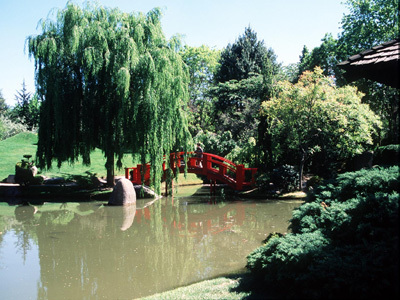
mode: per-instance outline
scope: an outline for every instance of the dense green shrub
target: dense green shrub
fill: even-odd
[[[204,153],[206,152],[218,155],[224,157],[233,150],[236,144],[232,136],[231,132],[227,131],[219,135],[215,133],[207,131],[203,132],[201,129],[198,134],[194,138],[195,142],[200,142],[203,146]]]
[[[400,151],[400,145],[398,144],[392,144],[394,145],[389,145],[380,147],[375,151],[374,155],[373,164],[378,165],[399,165]]]
[[[273,171],[271,175],[271,180],[276,188],[280,191],[283,192],[291,192],[297,190],[299,186],[299,174],[294,167],[295,166],[287,165],[283,165],[273,170]]]
[[[376,192],[389,193],[393,191],[399,191],[399,185],[400,179],[399,166],[393,166],[388,168],[380,167],[369,169],[365,169],[358,171],[345,173],[338,175],[336,179],[329,181],[315,189],[308,197],[307,202],[318,202],[316,203],[324,202],[329,205],[332,201],[343,202],[359,196],[366,196],[369,194],[375,194]]]
[[[27,132],[28,130],[27,126],[21,121],[20,122],[16,122],[10,119],[10,118],[3,115],[0,115],[0,141],[8,138],[18,134],[19,133],[23,132]]]
[[[315,189],[304,204],[294,211],[290,226],[293,233],[282,236],[277,235],[267,240],[265,244],[249,255],[247,267],[251,272],[253,287],[277,289],[289,298],[349,298],[388,297],[393,298],[398,296],[399,241],[398,236],[399,192],[399,166],[387,168],[376,168],[343,174]]]

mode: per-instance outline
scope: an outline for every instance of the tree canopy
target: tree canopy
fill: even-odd
[[[14,108],[10,113],[13,118],[21,120],[27,127],[28,130],[33,130],[37,128],[39,124],[40,108],[40,102],[38,98],[37,94],[31,96],[31,93],[27,92],[26,86],[24,81],[21,89],[15,96],[16,101],[17,99],[17,104]]]
[[[337,162],[361,153],[373,144],[373,136],[381,125],[381,121],[370,109],[368,105],[360,103],[362,95],[355,87],[347,86],[337,89],[329,77],[324,76],[321,68],[316,68],[314,72],[305,71],[297,83],[279,82],[280,90],[277,96],[268,101],[262,103],[262,113],[268,117],[268,130],[273,138],[273,145],[275,160],[279,160],[286,154],[285,162],[289,154],[297,158],[300,169],[300,187],[301,185],[303,167],[317,153],[323,154],[318,158],[325,161]]]
[[[189,107],[191,113],[189,116],[189,128],[192,135],[194,136],[203,128],[208,128],[212,127],[211,111],[212,107],[211,98],[209,94],[209,90],[214,82],[214,74],[218,66],[218,61],[220,57],[220,50],[211,49],[204,45],[197,47],[191,47],[186,45],[180,52],[183,60],[188,67],[190,76],[189,91],[190,96]]]
[[[317,66],[321,67],[326,75],[334,76],[337,85],[342,86],[349,84],[343,77],[343,71],[337,67],[337,64],[345,60],[349,57],[388,41],[395,39],[399,37],[399,6],[397,0],[348,0],[344,3],[348,8],[348,13],[344,15],[341,22],[342,31],[336,40],[329,34],[325,35],[320,46],[316,47],[310,52],[305,47],[300,58],[298,76],[299,76],[306,70],[312,71]],[[356,86],[364,94],[363,102],[369,104],[374,112],[378,114],[384,123],[380,135],[380,143],[398,143],[399,139],[399,116],[398,118],[399,101],[398,90],[366,79],[361,79],[351,83]]]
[[[265,100],[273,94],[274,86],[277,80],[280,69],[280,65],[276,60],[276,56],[273,50],[265,46],[263,41],[259,41],[255,32],[249,26],[242,35],[233,44],[229,44],[221,53],[220,64],[215,73],[215,84],[209,90],[210,94],[213,98],[213,111],[214,127],[217,134],[222,135],[222,133],[229,131],[235,138],[236,143],[235,152],[230,157],[241,163],[259,164],[262,159],[262,155],[255,154],[249,155],[243,155],[239,149],[247,153],[252,146],[252,152],[261,152],[260,143],[264,143],[265,130],[264,129],[264,121],[260,118],[259,111],[261,102]],[[253,147],[254,144],[258,145]]]
[[[160,23],[161,11],[155,8],[146,14],[138,13],[124,13],[118,10],[88,4],[84,9],[69,2],[65,9],[58,11],[56,21],[48,19],[41,22],[42,33],[28,38],[29,53],[35,60],[37,92],[43,100],[41,110],[37,158],[40,166],[50,168],[54,159],[60,165],[66,161],[73,163],[81,157],[84,164],[90,164],[90,153],[96,147],[101,149],[106,157],[107,179],[110,185],[113,181],[115,157],[118,167],[122,167],[121,159],[125,153],[139,154],[143,163],[151,161],[152,182],[158,190],[161,177],[163,155],[182,148],[187,149],[191,142],[187,124],[185,108],[188,100],[188,71],[180,56],[175,51],[175,38],[170,43],[164,36]]]
[[[235,43],[229,45],[221,52],[220,64],[215,75],[216,82],[223,83],[230,80],[235,80],[239,81],[248,78],[252,73],[261,74],[263,73],[266,60],[276,56],[272,50],[265,47],[264,42],[257,39],[257,35],[249,26],[245,31],[243,35],[239,36]]]

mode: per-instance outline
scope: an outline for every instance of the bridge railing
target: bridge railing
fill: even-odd
[[[256,182],[256,178],[257,168],[246,168],[241,164],[236,164],[226,158],[210,153],[203,153],[202,158],[193,156],[194,152],[188,152],[186,154],[188,169],[199,169],[194,173],[202,174],[207,176],[211,172],[234,183],[236,189],[241,190],[245,186],[255,186]],[[177,153],[172,153],[170,160],[172,169],[176,168],[176,164],[182,168],[186,165],[185,152],[179,152]]]
[[[225,158],[209,153],[203,153],[202,157],[195,157],[193,152],[178,152],[174,153],[171,153],[169,162],[172,170],[178,169],[182,172],[187,163],[188,171],[190,172],[204,175],[208,177],[213,177],[210,179],[222,179],[228,183],[237,190],[242,190],[244,186],[255,186],[255,176],[258,168],[246,168],[241,164],[236,164]],[[143,167],[145,174],[144,178],[147,182],[150,177],[150,164],[146,164],[144,165],[138,164],[137,167],[129,168],[125,168],[125,177],[138,184],[142,184],[141,172]],[[165,160],[163,166],[163,170],[166,171]]]

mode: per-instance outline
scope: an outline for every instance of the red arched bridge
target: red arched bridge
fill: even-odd
[[[178,170],[183,173],[187,163],[187,172],[206,176],[211,181],[215,184],[217,182],[225,184],[238,191],[250,188],[255,186],[255,175],[257,171],[257,168],[246,168],[241,164],[236,164],[222,157],[208,153],[203,153],[203,157],[193,157],[193,153],[178,152],[178,153],[170,153],[170,160],[171,168],[174,173]],[[150,164],[139,164],[135,167],[125,168],[125,177],[130,180],[135,184],[143,184],[141,173],[144,167],[144,184],[149,185],[150,179]],[[166,167],[164,161],[163,166],[164,173],[163,180],[165,180],[165,173]]]

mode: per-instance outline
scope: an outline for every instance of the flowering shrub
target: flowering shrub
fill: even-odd
[[[7,117],[3,115],[0,115],[0,140],[3,140],[13,136],[19,133],[28,131],[27,126],[21,122],[14,122]]]

